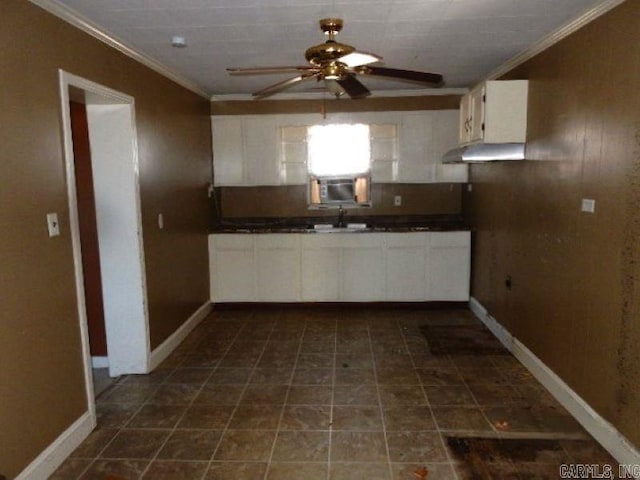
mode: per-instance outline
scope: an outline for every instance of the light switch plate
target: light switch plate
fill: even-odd
[[[158,215],[158,227],[159,229],[163,229],[164,227],[164,223],[163,214],[161,213],[159,214]]]
[[[49,237],[59,236],[60,234],[59,224],[58,220],[57,213],[48,213],[46,216],[48,229]]]

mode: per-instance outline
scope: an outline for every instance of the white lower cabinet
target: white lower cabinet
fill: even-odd
[[[470,233],[466,231],[451,232],[295,234],[215,234],[210,236],[211,298],[213,302],[321,302],[344,301],[362,302],[383,301],[467,301],[469,297]]]
[[[344,301],[379,301],[385,298],[385,265],[383,260],[384,256],[384,234],[340,234],[342,247],[341,272],[341,287],[338,299]]]
[[[309,302],[320,301],[335,301],[339,298],[340,292],[341,247],[338,236],[333,234],[310,234],[302,236],[301,245],[302,301]]]
[[[424,301],[426,290],[426,270],[425,266],[427,233],[389,233],[387,237],[387,245],[385,258],[386,262],[386,301]]]
[[[470,232],[438,232],[437,235],[430,234],[428,252],[427,264],[428,279],[426,292],[428,300],[464,301],[469,300],[470,254]]]
[[[255,235],[256,269],[256,300],[266,302],[295,302],[300,300],[300,249],[298,236],[286,234]]]
[[[255,279],[256,265],[254,251],[255,235],[237,234],[211,235],[209,239],[210,269],[210,287],[212,300],[219,302],[234,302],[255,301],[256,297]]]

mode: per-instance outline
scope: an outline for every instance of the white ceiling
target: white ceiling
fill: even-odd
[[[214,95],[247,94],[293,75],[271,75],[233,78],[225,72],[226,67],[305,65],[304,49],[326,40],[318,26],[318,19],[334,16],[344,19],[345,26],[338,39],[359,49],[380,55],[387,67],[443,73],[447,88],[472,86],[506,61],[591,8],[607,0],[58,0],[133,49],[153,59]],[[415,84],[367,78],[363,81],[372,91],[425,88]],[[188,47],[181,49],[170,46],[173,35],[185,36]],[[308,90],[313,84],[305,84]]]

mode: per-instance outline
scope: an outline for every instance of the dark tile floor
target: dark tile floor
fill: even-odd
[[[217,311],[200,324],[165,363],[150,375],[123,376],[97,399],[98,427],[51,478],[104,480],[110,475],[117,479],[282,480],[394,480],[498,478],[557,478],[559,463],[614,462],[534,378],[491,338],[469,311],[461,309],[437,310],[396,308],[318,308],[253,308]],[[525,459],[475,457],[472,465],[450,446],[477,437],[499,439],[545,439],[542,451],[535,450]],[[473,469],[479,462],[491,462],[488,476],[479,476]],[[481,439],[470,445],[485,445]]]

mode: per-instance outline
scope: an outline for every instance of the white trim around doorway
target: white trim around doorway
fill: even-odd
[[[130,174],[134,185],[129,185],[134,209],[138,246],[138,266],[140,277],[138,281],[141,295],[138,318],[145,324],[137,327],[139,338],[136,344],[140,352],[136,352],[135,362],[128,361],[127,366],[132,372],[124,371],[120,373],[147,373],[149,361],[149,331],[146,295],[146,283],[143,251],[139,183],[138,154],[135,123],[134,98],[98,84],[74,75],[60,69],[58,73],[60,94],[65,165],[69,214],[69,229],[71,237],[80,334],[87,402],[87,410],[22,472],[18,478],[23,479],[34,479],[47,478],[88,435],[96,425],[96,413],[92,373],[92,358],[90,352],[84,284],[84,276],[82,264],[73,147],[70,119],[70,87],[82,90],[89,104],[95,103],[103,104],[107,107],[127,106],[131,124],[131,137],[129,157],[132,161]],[[131,345],[130,340],[123,335],[121,339],[115,339],[116,343]],[[118,363],[118,358],[109,357],[109,368]]]

